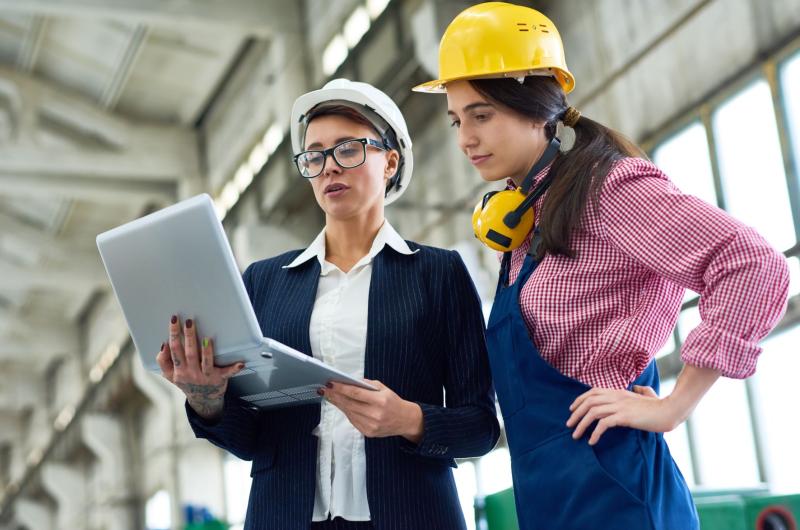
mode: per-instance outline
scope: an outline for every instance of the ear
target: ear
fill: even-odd
[[[546,126],[546,122],[544,121],[531,121],[531,126],[534,130],[538,129],[542,129]]]
[[[397,150],[392,150],[387,153],[387,157],[386,162],[384,173],[384,180],[387,181],[396,173],[399,163],[400,156]]]

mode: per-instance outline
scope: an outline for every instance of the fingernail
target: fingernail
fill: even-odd
[[[244,369],[245,365],[242,363],[241,362],[238,366],[238,368],[241,369],[239,370]]]
[[[188,319],[186,322],[186,328],[192,328],[193,324],[193,323],[192,319]]]
[[[163,341],[161,344],[160,350],[163,351],[165,346],[165,344]]]
[[[171,322],[172,324],[176,324],[177,322],[177,316],[175,315],[174,314],[171,318]]]
[[[207,337],[203,339],[203,347],[206,348],[207,348],[209,343],[209,339]]]
[[[324,396],[324,390],[321,388],[317,390],[317,394],[321,396]]]

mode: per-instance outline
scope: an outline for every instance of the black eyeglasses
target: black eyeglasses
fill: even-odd
[[[293,157],[298,170],[304,178],[315,178],[323,172],[328,156],[331,155],[340,167],[348,169],[358,167],[366,161],[366,149],[368,145],[384,151],[386,150],[385,145],[375,140],[368,138],[358,138],[344,141],[326,150],[310,150],[302,152]]]

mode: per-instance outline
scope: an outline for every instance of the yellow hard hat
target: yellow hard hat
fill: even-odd
[[[562,41],[557,29],[550,19],[532,8],[500,2],[487,2],[470,7],[459,14],[448,26],[440,42],[439,57],[439,79],[424,83],[413,88],[414,92],[446,92],[445,86],[448,82],[467,79],[512,77],[518,78],[530,75],[549,75],[554,77],[567,94],[574,89],[575,81],[566,64]]]

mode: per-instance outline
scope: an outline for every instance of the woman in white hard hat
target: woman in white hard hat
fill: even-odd
[[[339,79],[298,98],[292,112],[292,141],[298,172],[311,183],[317,202],[327,215],[325,228],[308,248],[251,264],[243,278],[264,334],[378,387],[376,392],[334,382],[320,391],[326,399],[320,404],[254,412],[234,398],[225,396],[226,382],[241,366],[215,368],[212,361],[213,345],[207,338],[199,348],[195,322],[172,317],[169,341],[158,356],[161,369],[187,396],[187,415],[196,434],[244,459],[253,460],[251,493],[245,528],[261,530],[386,529],[465,529],[465,524],[451,470],[455,458],[479,456],[492,449],[499,435],[487,357],[481,303],[459,254],[404,241],[384,218],[384,206],[398,198],[408,186],[413,166],[412,145],[404,119],[393,100],[371,85]]]
[[[746,378],[755,372],[760,340],[775,326],[787,305],[788,275],[785,259],[756,232],[715,207],[680,192],[638,147],[618,133],[581,115],[565,98],[576,82],[566,66],[560,35],[550,19],[530,8],[497,2],[473,6],[457,16],[446,30],[439,51],[440,79],[416,87],[417,91],[447,92],[448,111],[461,148],[485,181],[508,181],[507,190],[487,195],[476,207],[473,220],[477,238],[503,254],[501,272],[487,333],[492,372],[508,438],[519,521],[521,529],[628,529],[691,530],[699,527],[692,498],[661,434],[681,424],[718,377]],[[659,399],[655,356],[674,328],[685,288],[700,292],[701,324],[689,334],[682,347],[684,367],[671,394]],[[574,145],[562,150],[557,132],[563,127],[574,129]]]

